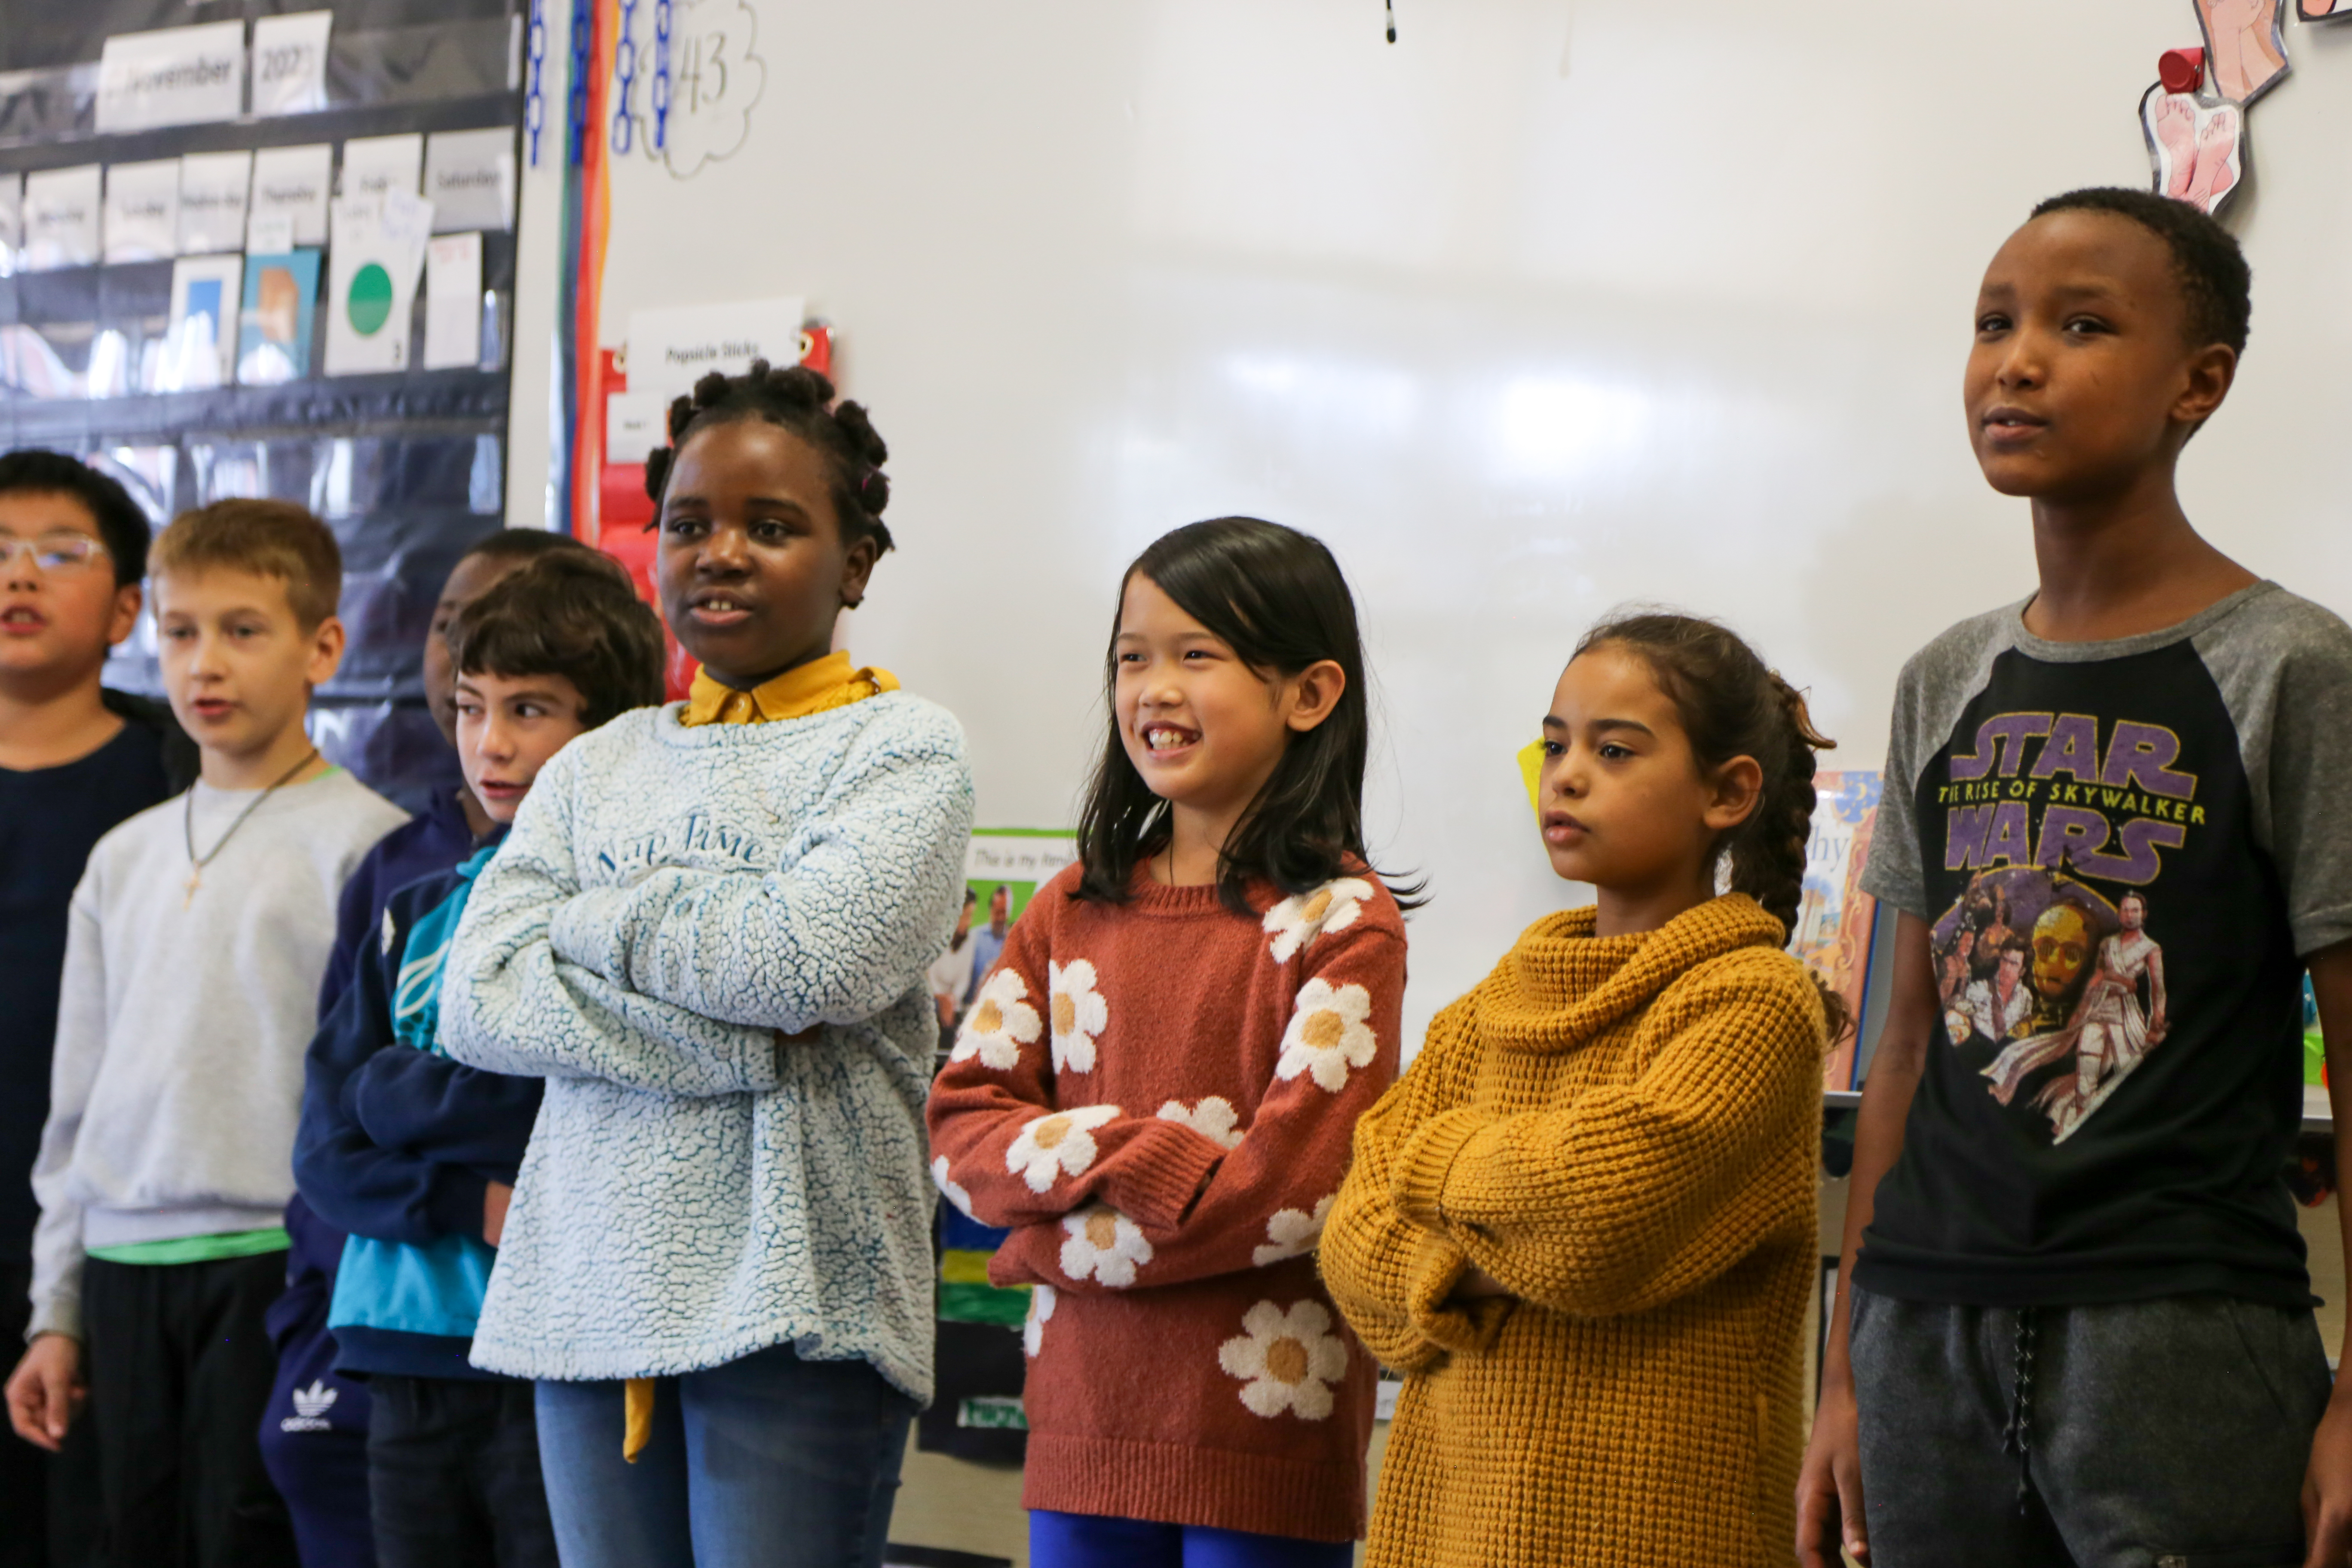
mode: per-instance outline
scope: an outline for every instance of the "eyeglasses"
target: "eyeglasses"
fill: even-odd
[[[21,552],[44,573],[70,574],[88,569],[98,557],[106,553],[104,543],[88,535],[71,532],[59,532],[27,540],[0,533],[0,568],[13,567]]]

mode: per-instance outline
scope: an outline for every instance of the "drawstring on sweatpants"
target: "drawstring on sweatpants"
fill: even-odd
[[[2016,1453],[2019,1467],[2018,1504],[2021,1516],[2028,1514],[2031,1492],[2030,1446],[2032,1432],[2032,1402],[2038,1335],[2038,1310],[2031,1306],[2019,1309],[2013,1352],[2013,1387],[2010,1420],[2003,1436],[2003,1451]]]

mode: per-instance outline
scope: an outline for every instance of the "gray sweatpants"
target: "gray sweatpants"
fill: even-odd
[[[2330,1376],[2313,1315],[2210,1295],[2099,1306],[2012,1309],[1917,1304],[1853,1290],[1850,1351],[1859,1409],[1861,1468],[1873,1568],[2298,1568],[2305,1552],[2299,1496],[2313,1433],[2330,1395]]]

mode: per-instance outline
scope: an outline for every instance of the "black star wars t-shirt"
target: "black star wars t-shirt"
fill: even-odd
[[[2266,582],[2165,631],[2099,644],[2048,644],[2024,629],[2020,605],[1960,624],[1913,658],[1899,682],[1886,784],[1864,888],[1928,922],[1939,1013],[1898,1162],[1880,1185],[1854,1277],[1864,1289],[1913,1300],[1992,1305],[2097,1303],[2212,1291],[2297,1308],[2311,1303],[2303,1247],[2284,1176],[2302,1115],[2301,956],[2352,936],[2352,627]]]

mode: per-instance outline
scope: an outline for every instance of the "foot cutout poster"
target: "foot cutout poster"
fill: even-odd
[[[2159,84],[2151,87],[2142,100],[2141,119],[2154,174],[2153,188],[2161,195],[2188,203],[2210,215],[2217,214],[2242,184],[2245,154],[2244,111],[2240,105],[2183,93],[2169,93]]]

